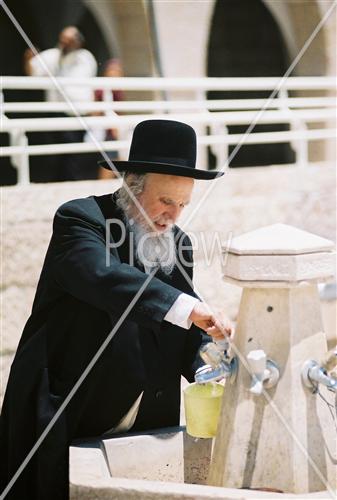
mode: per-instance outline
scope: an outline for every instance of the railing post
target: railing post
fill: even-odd
[[[296,165],[303,167],[308,165],[308,150],[309,146],[308,141],[305,137],[301,139],[296,139],[290,142],[290,143],[295,150],[296,156]],[[307,127],[306,123],[302,120],[299,119],[292,116],[289,120],[289,124],[291,129],[301,131],[306,131]],[[282,100],[288,99],[288,93],[287,89],[282,88],[279,92],[279,99],[281,99],[281,104],[278,108],[293,116],[292,110],[288,106],[283,104]]]
[[[199,158],[199,164],[200,162],[199,168],[208,170],[208,149],[207,145],[202,146],[202,150],[199,144],[198,156]],[[193,91],[195,101],[205,101],[205,90],[198,88]],[[202,125],[198,125],[194,128],[196,128],[197,135],[207,135],[207,123]],[[205,113],[209,112],[208,109],[200,109],[201,113],[205,112]]]
[[[309,159],[309,143],[308,139],[304,137],[304,138],[298,140],[298,157],[296,163],[299,167],[304,167],[308,165]],[[297,120],[298,125],[297,126],[299,130],[304,131],[308,130],[306,125],[303,121]]]
[[[18,176],[18,185],[26,185],[30,183],[29,160],[29,155],[27,149],[28,143],[28,139],[25,133],[21,130],[17,130],[10,134],[10,141],[11,145],[15,146],[19,146],[22,148],[22,152],[20,154],[11,156],[11,161],[13,165],[17,170]]]
[[[217,144],[213,144],[209,147],[216,158],[216,168],[220,169],[221,168],[228,168],[228,156],[229,146],[227,142],[225,144],[221,142],[221,143]],[[228,136],[228,128],[226,125],[215,123],[217,124],[210,124],[210,129],[211,135],[223,135]]]

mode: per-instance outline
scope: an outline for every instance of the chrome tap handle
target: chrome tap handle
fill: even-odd
[[[279,379],[280,375],[279,369],[276,363],[272,360],[267,358],[266,353],[261,349],[257,349],[249,352],[247,356],[247,360],[251,371],[252,379],[250,387],[250,392],[256,395],[262,394],[263,390],[269,388],[274,387],[277,383]]]
[[[302,380],[305,386],[311,389],[313,393],[317,392],[318,386],[320,384],[324,385],[327,389],[333,392],[337,393],[337,378],[334,377],[328,374],[325,368],[319,365],[316,361],[312,360],[307,360],[304,364],[302,368]]]
[[[333,371],[337,366],[337,345],[336,347],[328,352],[324,358],[321,365],[323,369],[329,372]]]

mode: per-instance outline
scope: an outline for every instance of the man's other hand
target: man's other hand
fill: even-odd
[[[203,330],[208,334],[214,338],[214,340],[220,340],[224,338],[232,335],[233,331],[233,327],[229,319],[221,313],[211,311],[208,305],[202,302],[196,304],[189,317],[189,318],[195,325]]]

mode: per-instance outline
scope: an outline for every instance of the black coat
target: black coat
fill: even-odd
[[[69,201],[59,208],[54,219],[52,236],[39,281],[31,315],[24,329],[11,370],[1,415],[0,440],[1,488],[2,492],[60,405],[148,276],[141,268],[129,264],[129,242],[110,250],[110,265],[106,266],[105,221],[110,218],[121,219],[121,214],[115,203],[115,194]],[[144,393],[132,431],[179,425],[180,393],[180,378],[182,374],[192,382],[195,370],[200,363],[197,352],[204,339],[200,330],[193,326],[188,331],[164,321],[165,315],[181,292],[196,295],[177,267],[170,276],[160,272],[152,279],[115,335],[6,498],[18,500],[35,500],[66,499],[68,495],[68,446],[74,438],[99,436],[118,423],[142,391]],[[185,248],[181,265],[192,280],[192,249]],[[111,242],[119,240],[119,225],[111,224]],[[175,226],[176,237],[183,238],[184,247],[190,245],[189,238]]]

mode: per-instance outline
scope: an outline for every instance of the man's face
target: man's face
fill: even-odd
[[[151,173],[146,176],[145,186],[138,199],[158,233],[163,233],[168,230],[175,223],[183,209],[190,201],[194,183],[192,178]],[[153,230],[153,228],[148,229]]]
[[[76,28],[72,27],[68,27],[63,30],[62,31],[59,36],[59,43],[58,45],[62,52],[67,53],[72,52],[70,51],[77,50],[80,46],[80,44],[78,39],[77,32]]]

